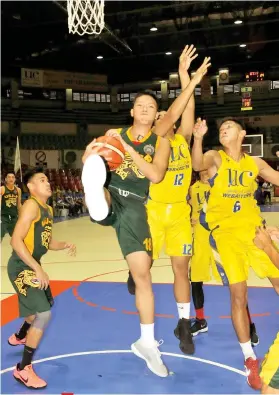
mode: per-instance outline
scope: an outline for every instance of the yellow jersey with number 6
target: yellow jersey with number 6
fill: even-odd
[[[164,178],[159,184],[150,184],[149,195],[150,199],[156,202],[170,204],[182,202],[185,202],[188,192],[190,186],[192,170],[191,158],[187,141],[181,134],[175,134],[174,137],[169,139],[170,143],[171,151],[168,168]]]
[[[257,187],[256,180],[259,171],[255,160],[251,157],[245,154],[239,162],[236,162],[223,151],[219,151],[222,160],[220,168],[214,177],[209,180],[211,187],[207,203],[204,208],[205,214],[205,220],[211,230],[218,226],[233,228],[238,228],[244,225],[252,224],[258,227],[262,222],[260,215],[260,211],[255,198],[255,192]]]

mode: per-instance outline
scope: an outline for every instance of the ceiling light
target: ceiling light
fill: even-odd
[[[246,44],[240,44],[239,47],[241,48],[245,48],[246,46]]]
[[[166,52],[165,55],[172,55],[172,52]]]
[[[150,28],[150,32],[151,30],[153,32],[158,30],[158,28],[154,25]]]
[[[234,24],[239,25],[243,23],[243,21],[239,19],[238,19],[234,21]]]
[[[97,55],[97,59],[103,59],[103,56],[99,55],[98,57]]]

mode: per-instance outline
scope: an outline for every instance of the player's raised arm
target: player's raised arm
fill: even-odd
[[[194,92],[193,92],[184,111],[183,111],[181,119],[181,123],[177,133],[183,135],[189,145],[190,143],[193,131],[195,115],[195,103]],[[185,90],[190,82],[190,79],[188,71],[193,60],[198,56],[195,52],[196,52],[196,48],[192,45],[190,46],[186,46],[181,55],[179,61],[179,75],[181,83],[181,89]]]
[[[170,145],[168,140],[160,137],[159,145],[157,149],[152,163],[149,163],[143,159],[141,155],[136,152],[133,147],[125,143],[121,136],[120,138],[125,149],[130,155],[136,165],[142,174],[153,183],[159,183],[164,177],[168,166],[170,153]]]
[[[216,165],[216,157],[218,154],[217,152],[212,150],[207,152],[203,155],[203,139],[208,129],[207,126],[206,121],[199,118],[195,124],[193,133],[194,135],[194,143],[192,149],[192,166],[195,171],[199,171],[206,170]]]
[[[156,126],[154,131],[157,135],[161,136],[165,136],[181,116],[187,105],[193,93],[195,88],[200,82],[210,66],[211,65],[209,57],[206,57],[203,63],[197,71],[187,86],[178,97],[177,97],[168,110],[162,121]]]
[[[279,171],[274,170],[271,166],[270,166],[263,160],[260,158],[256,157],[254,158],[259,169],[259,175],[265,180],[277,186],[279,186]]]
[[[19,218],[16,224],[11,240],[11,245],[13,249],[21,260],[28,266],[36,272],[36,276],[40,283],[40,288],[47,288],[49,280],[47,274],[44,272],[39,264],[32,256],[25,244],[24,241],[29,231],[33,221],[35,221],[39,214],[39,208],[37,203],[31,199],[25,202],[20,211]]]

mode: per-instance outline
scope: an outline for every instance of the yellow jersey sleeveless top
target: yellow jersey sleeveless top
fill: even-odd
[[[170,143],[171,151],[168,168],[164,178],[159,184],[150,184],[149,194],[150,200],[160,203],[172,204],[174,203],[185,202],[188,192],[191,180],[192,168],[191,159],[188,144],[183,136],[179,134],[175,134],[173,138],[169,139]]]
[[[200,181],[198,181],[192,185],[191,190],[191,195],[192,215],[192,219],[197,220],[199,220],[200,212],[202,209],[204,204],[208,197],[210,189],[210,185],[208,183],[204,183]]]
[[[204,210],[206,214],[205,217],[210,229],[212,229],[219,225],[231,227],[238,227],[242,224],[252,223],[256,226],[260,225],[262,221],[260,214],[260,210],[254,197],[257,185],[255,180],[258,174],[258,168],[253,158],[245,154],[239,162],[236,162],[223,151],[219,151],[222,160],[221,165],[216,174],[213,178],[209,180],[211,186],[207,204],[205,204]]]

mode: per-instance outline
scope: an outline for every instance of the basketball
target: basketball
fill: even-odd
[[[102,136],[98,138],[97,137],[95,144],[95,145],[106,144],[106,147],[102,147],[98,153],[101,156],[105,159],[108,165],[110,170],[113,171],[117,169],[122,163],[124,159],[125,155],[125,151],[123,146],[122,144],[117,138],[109,136]]]

